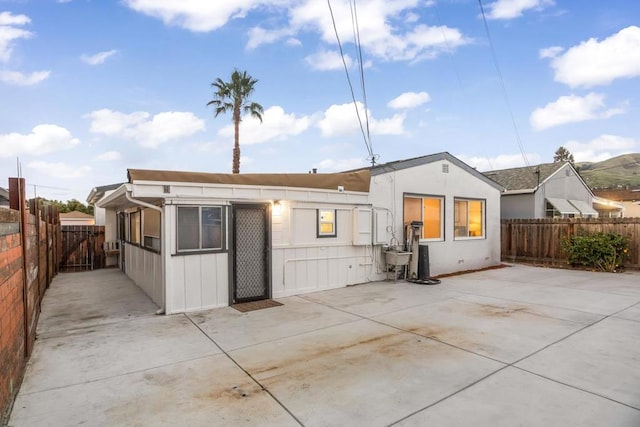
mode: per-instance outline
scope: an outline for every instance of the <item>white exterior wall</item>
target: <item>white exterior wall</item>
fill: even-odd
[[[370,191],[370,201],[374,208],[387,208],[393,215],[393,229],[398,240],[403,243],[403,193],[443,196],[445,200],[444,212],[444,241],[425,241],[420,243],[429,245],[430,271],[432,276],[466,270],[483,268],[500,264],[500,191],[496,188],[452,163],[445,160],[373,176]],[[485,239],[454,240],[454,197],[477,199],[485,199],[486,220],[485,229]],[[449,164],[449,172],[445,174],[442,170],[442,163]],[[390,244],[392,235],[387,232],[386,241]]]
[[[162,246],[166,275],[167,314],[228,306],[229,300],[231,254],[229,250],[231,226],[229,216],[232,202],[269,203],[274,200],[280,201],[280,215],[271,214],[271,293],[274,298],[341,287],[370,280],[373,265],[371,246],[356,246],[352,245],[353,233],[353,209],[358,206],[367,208],[368,199],[365,193],[341,193],[337,191],[254,187],[214,187],[177,183],[171,185],[171,193],[164,195]],[[227,207],[225,243],[228,250],[219,253],[177,254],[177,206],[184,205],[203,206],[214,205]],[[337,209],[337,238],[316,238],[316,212],[318,208]],[[163,189],[162,185],[135,185],[133,197],[157,197]]]
[[[125,274],[135,282],[153,301],[157,306],[162,307],[164,302],[164,295],[163,288],[164,284],[162,272],[162,260],[161,255],[128,243],[123,243],[125,258]]]
[[[336,288],[368,281],[374,267],[372,259],[372,246],[353,246],[353,211],[356,206],[325,203],[316,203],[282,202],[281,215],[272,215],[272,297],[281,297]],[[336,237],[324,238],[316,238],[316,209],[336,209]]]
[[[229,299],[228,252],[200,254],[177,254],[177,205],[167,205],[164,210],[165,214],[163,228],[163,246],[167,275],[167,314],[227,306]],[[211,201],[199,201],[199,205],[216,204],[227,204],[209,200]],[[228,237],[224,240],[228,243]]]
[[[532,193],[527,193],[525,194],[514,194],[502,195],[501,202],[501,218],[506,219],[518,219],[535,218],[536,204],[536,196]]]

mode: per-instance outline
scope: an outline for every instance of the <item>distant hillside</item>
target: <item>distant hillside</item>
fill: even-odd
[[[612,188],[621,185],[627,185],[635,187],[640,187],[640,153],[636,153],[618,156],[601,162],[589,162],[575,163],[579,170],[580,174],[586,182],[592,188]]]

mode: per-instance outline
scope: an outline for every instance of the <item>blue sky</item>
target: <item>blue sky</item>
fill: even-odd
[[[85,198],[92,187],[126,180],[126,168],[136,168],[230,172],[233,131],[230,115],[215,117],[206,104],[212,97],[210,83],[219,77],[227,80],[234,69],[245,70],[259,80],[253,99],[266,109],[262,125],[248,117],[241,126],[241,172],[332,172],[368,165],[368,157],[339,53],[328,5],[325,0],[238,0],[231,2],[200,0],[0,0],[0,176],[16,176],[16,157],[29,184],[36,185],[38,195],[56,199]],[[350,4],[356,6],[372,147],[379,163],[447,151],[480,170],[508,168],[551,161],[555,150],[563,144],[581,161],[596,161],[640,149],[640,1],[483,0],[488,26],[509,103],[496,70],[477,0],[330,0],[361,115],[365,116]]]

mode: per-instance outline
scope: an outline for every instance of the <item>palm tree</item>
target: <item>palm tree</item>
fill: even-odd
[[[234,70],[231,75],[231,79],[228,83],[218,78],[210,85],[216,89],[212,100],[207,103],[207,106],[212,105],[215,107],[215,118],[220,114],[232,111],[233,115],[232,117],[234,125],[234,138],[233,161],[232,172],[235,174],[239,173],[240,163],[239,126],[242,119],[241,113],[249,114],[262,122],[263,107],[258,103],[249,101],[258,80],[252,77],[245,71]]]

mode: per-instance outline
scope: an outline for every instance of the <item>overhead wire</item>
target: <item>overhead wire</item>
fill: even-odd
[[[364,66],[358,19],[356,0],[350,0],[350,7],[354,39],[354,43],[358,57],[358,67],[360,76],[361,88],[363,99],[366,130],[367,140],[369,149],[370,157],[369,159],[374,167],[377,157],[373,152],[369,122],[368,104],[367,100],[365,79],[364,74]]]
[[[335,18],[331,4],[330,0],[327,0],[328,7],[330,12],[332,23],[336,37],[342,61],[346,75],[348,84],[355,109],[357,118],[363,138],[365,146],[370,157],[373,157],[373,153],[367,139],[365,131],[360,114],[353,87],[349,73],[342,46],[336,24]]]
[[[487,38],[488,39],[493,60],[501,86],[504,99],[508,109],[515,134],[518,146],[526,166],[531,166],[525,152],[524,147],[517,124],[515,119],[502,74],[498,61],[497,56],[490,33],[485,14],[484,7],[481,0],[478,0]]]
[[[338,33],[338,28],[336,25],[336,21],[331,4],[331,0],[327,0],[327,6],[329,6],[329,12],[331,15],[331,22],[336,36],[336,40],[338,43],[338,48],[340,51],[340,55],[349,86],[349,90],[351,93],[351,98],[353,101],[353,105],[356,110],[356,115],[362,136],[369,158],[374,159],[375,157],[369,141],[367,138],[369,121],[367,116],[367,130],[365,133],[365,129],[362,123],[362,119],[360,116],[360,112],[351,80],[351,76],[349,74],[349,68],[346,61],[342,47],[342,43],[340,40],[340,36]],[[365,115],[366,113],[366,106],[365,108]]]

